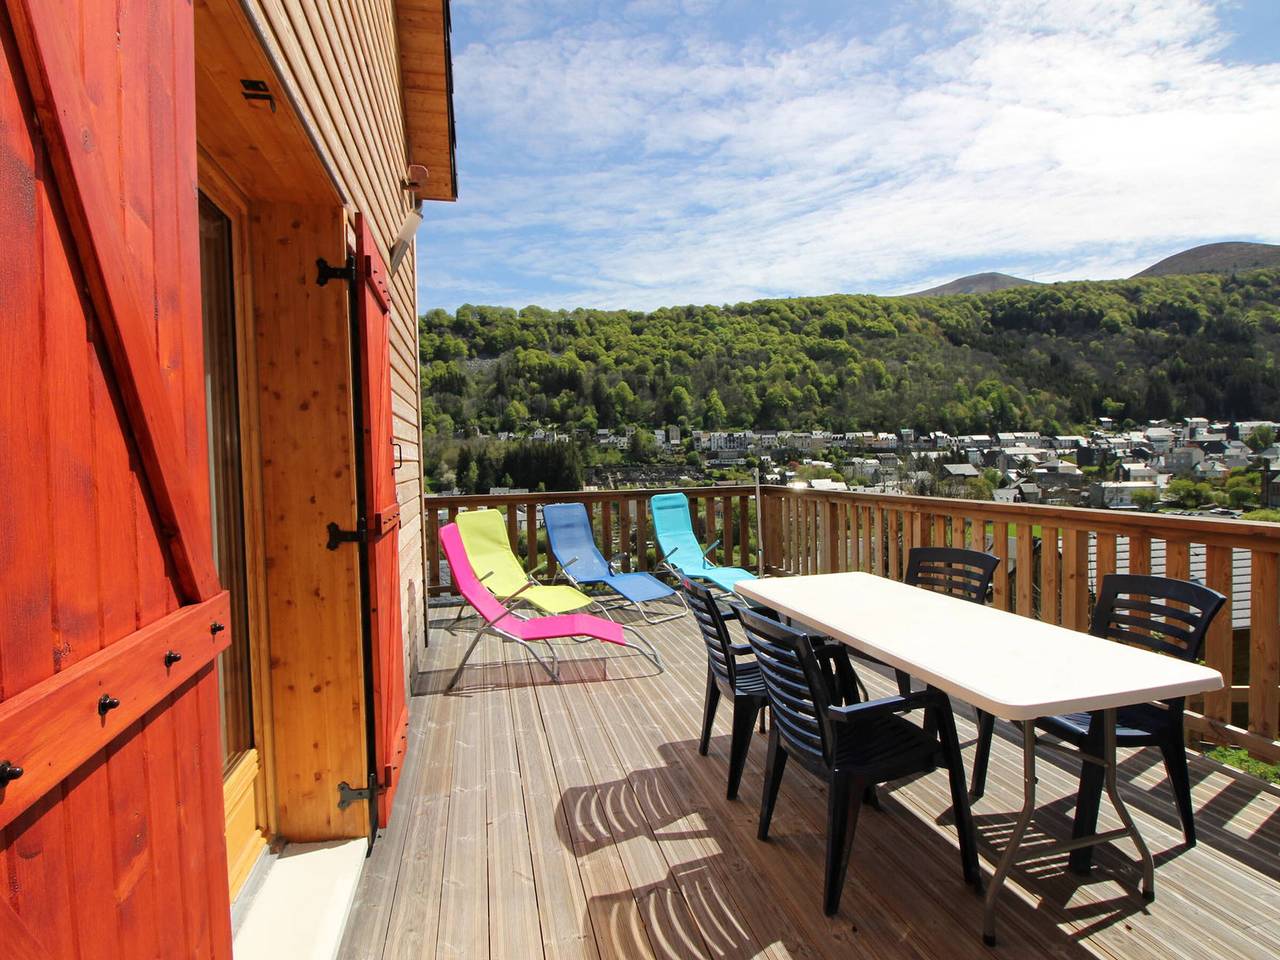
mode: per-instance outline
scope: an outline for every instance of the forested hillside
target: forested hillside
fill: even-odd
[[[1190,415],[1243,419],[1280,416],[1280,269],[1236,275],[1200,275],[1044,285],[973,295],[892,298],[852,295],[766,300],[722,306],[681,306],[645,312],[463,306],[453,315],[436,309],[420,319],[424,428],[430,433],[475,426],[486,432],[538,424],[595,429],[629,424],[845,430],[910,427],[959,433],[1031,428],[1058,433],[1101,416],[1139,420]]]

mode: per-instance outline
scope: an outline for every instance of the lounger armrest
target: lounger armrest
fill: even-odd
[[[544,559],[538,565],[528,572],[527,576],[530,578],[530,586],[534,584],[536,576],[547,568],[548,564],[548,561]]]
[[[832,706],[828,708],[828,716],[835,722],[852,722],[907,712],[938,704],[938,698],[935,692],[923,689],[906,696],[897,695],[875,700],[841,706]]]
[[[718,538],[704,550],[701,557],[705,560],[706,556],[717,548],[722,542],[722,538]]]

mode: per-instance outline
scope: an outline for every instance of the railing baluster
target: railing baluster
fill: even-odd
[[[1046,622],[1057,624],[1061,623],[1059,608],[1059,547],[1058,540],[1059,532],[1057,526],[1042,525],[1040,576],[1040,619]]]
[[[733,565],[733,552],[735,533],[732,515],[732,499],[726,495],[720,499],[720,509],[721,513],[720,524],[723,540],[722,548],[723,562],[727,565]]]
[[[620,544],[620,549],[622,553],[622,566],[624,572],[632,572],[632,564],[631,517],[631,502],[629,498],[623,497],[619,502],[619,514],[618,533]]]
[[[1250,626],[1248,724],[1250,730],[1272,740],[1276,739],[1280,722],[1280,589],[1278,557],[1276,553],[1254,550],[1251,560],[1251,604]]]
[[[1088,532],[1079,530],[1063,529],[1063,585],[1062,618],[1063,625],[1071,629],[1085,631],[1089,625],[1088,546]]]
[[[646,500],[636,500],[637,543],[636,548],[638,555],[640,571],[646,571],[650,569],[648,554],[648,505]]]
[[[951,546],[958,549],[962,549],[966,547],[965,536],[965,524],[963,515],[953,514],[950,520],[951,538]]]
[[[427,539],[427,557],[429,581],[427,587],[428,594],[441,583],[440,567],[438,510],[434,509],[427,509],[424,513],[424,526]]]
[[[997,519],[992,522],[992,551],[1001,561],[996,570],[993,580],[993,602],[996,607],[1003,610],[1011,610],[1011,599],[1009,587],[1010,561],[1008,526],[1007,522]]]
[[[615,554],[613,520],[614,501],[610,499],[602,502],[602,517],[601,526],[603,542],[603,552],[607,560],[611,561]]]
[[[1232,723],[1232,703],[1231,688],[1234,682],[1234,632],[1232,627],[1233,613],[1233,549],[1209,544],[1206,549],[1206,586],[1220,593],[1228,599],[1207,632],[1204,651],[1205,665],[1219,671],[1225,680],[1223,689],[1206,693],[1204,699],[1204,713],[1208,718],[1224,723]]]
[[[1104,577],[1117,572],[1117,538],[1115,534],[1105,533],[1098,533],[1096,545],[1095,578],[1095,591]]]
[[[901,572],[899,563],[900,541],[900,515],[897,509],[889,509],[887,517],[888,562],[887,576],[896,580],[901,579]]]
[[[1032,525],[1028,523],[1016,523],[1016,577],[1015,610],[1018,614],[1030,617],[1034,616],[1034,547]]]
[[[527,552],[527,569],[532,570],[537,566],[539,554],[537,534],[537,510],[535,502],[527,502],[525,506],[525,519]]]
[[[749,517],[749,499],[744,496],[738,496],[738,526],[739,566],[745,569],[756,570],[756,564],[751,555],[750,545],[751,529]]]
[[[1129,536],[1129,573],[1137,575],[1148,575],[1152,572],[1151,567],[1151,536],[1144,532],[1135,532]]]

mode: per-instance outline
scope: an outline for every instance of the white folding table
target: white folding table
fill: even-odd
[[[1024,805],[986,893],[983,936],[994,945],[996,898],[1013,864],[1035,808],[1035,719],[1063,713],[1101,712],[1104,731],[1104,755],[1098,759],[1075,751],[1068,751],[1105,767],[1105,787],[1124,828],[1034,848],[1037,857],[1128,837],[1135,843],[1141,862],[1143,895],[1154,899],[1154,862],[1118,792],[1116,782],[1116,708],[1220,689],[1223,677],[1212,669],[866,573],[841,573],[744,581],[734,587],[738,594],[844,643],[988,713],[1021,724],[1024,747]]]

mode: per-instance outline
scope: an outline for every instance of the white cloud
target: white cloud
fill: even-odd
[[[421,302],[440,303],[439,290],[478,297],[486,288],[466,279],[499,268],[511,303],[651,307],[664,303],[729,301],[767,295],[917,288],[956,262],[981,261],[980,269],[1019,268],[1045,279],[1122,273],[1190,243],[1225,237],[1271,239],[1280,202],[1280,65],[1229,65],[1216,58],[1226,43],[1209,0],[952,0],[927,45],[903,25],[864,40],[821,36],[778,50],[757,42],[732,44],[699,34],[640,32],[610,17],[531,36],[549,6],[525,1],[512,6],[517,31],[455,52],[459,125],[472,128],[463,141],[486,149],[459,154],[462,197],[456,208],[429,214],[425,248],[449,273],[449,285],[432,284],[430,259]]]

